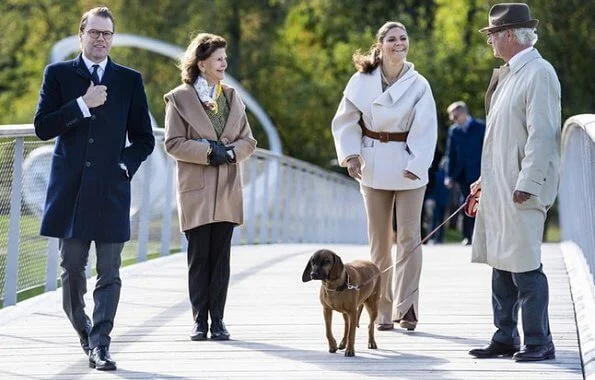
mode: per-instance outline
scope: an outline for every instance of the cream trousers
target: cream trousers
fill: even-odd
[[[379,190],[361,185],[367,216],[371,259],[381,271],[391,267],[381,276],[382,282],[382,290],[376,324],[386,324],[400,320],[411,306],[419,321],[418,303],[419,299],[419,286],[422,264],[422,250],[420,246],[411,252],[412,248],[420,242],[421,212],[426,186],[410,190]],[[396,213],[396,226],[397,247],[395,259],[396,264],[393,269],[393,257],[391,253],[394,233],[392,228],[393,206]]]

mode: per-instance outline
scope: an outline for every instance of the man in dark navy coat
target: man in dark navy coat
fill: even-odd
[[[481,156],[485,131],[485,122],[474,118],[470,115],[466,104],[462,101],[458,101],[451,104],[447,109],[450,120],[454,122],[449,129],[447,144],[448,167],[444,183],[448,188],[452,187],[454,180],[459,184],[462,195],[466,198],[470,192],[470,185],[480,177]],[[465,245],[470,245],[473,233],[474,219],[463,214],[463,234],[464,238],[462,242]]]
[[[114,32],[114,19],[108,8],[101,7],[90,10],[83,15],[78,29],[82,53],[73,60],[52,64],[46,67],[34,121],[36,135],[43,140],[56,139],[45,206],[41,224],[41,235],[59,238],[62,272],[63,308],[79,336],[82,348],[89,357],[90,367],[102,370],[115,370],[116,366],[109,353],[110,336],[119,299],[121,284],[119,270],[124,243],[130,239],[130,181],[141,164],[153,150],[154,142],[144,87],[140,73],[115,63],[108,56]],[[94,300],[93,321],[85,313],[84,295],[86,291],[85,268],[91,241],[95,242],[97,257],[97,279],[93,296]],[[126,146],[127,137],[131,144]]]

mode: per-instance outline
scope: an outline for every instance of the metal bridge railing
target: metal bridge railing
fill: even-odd
[[[243,163],[245,223],[235,231],[233,244],[302,243],[367,243],[365,212],[357,183],[344,176],[295,159],[258,149],[250,159]],[[54,290],[58,285],[58,263],[57,240],[39,236],[40,219],[44,201],[54,143],[40,141],[35,137],[33,125],[11,126],[0,126],[0,301],[3,306],[15,304],[19,294],[31,289]],[[132,180],[131,239],[125,246],[122,258],[124,262],[145,261],[149,256],[165,255],[186,249],[185,237],[179,232],[175,196],[175,163],[163,150],[163,130],[155,128],[156,148]],[[94,252],[91,252],[87,272],[90,277],[94,266]]]
[[[584,114],[571,117],[565,123],[562,133],[562,147],[561,178],[559,194],[559,207],[562,242],[561,246],[568,274],[575,312],[585,379],[595,378],[595,241],[595,114]]]

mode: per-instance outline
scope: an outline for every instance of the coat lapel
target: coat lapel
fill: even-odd
[[[181,115],[191,127],[197,131],[201,137],[214,140],[217,140],[216,132],[210,120],[203,107],[193,86],[189,84],[184,84],[179,90],[174,93],[175,105]]]
[[[226,121],[222,136],[226,136],[226,132],[231,132],[234,128],[236,124],[240,121],[241,117],[244,112],[245,108],[237,97],[237,95],[232,88],[225,85],[223,85],[223,91],[226,98],[229,104],[230,110],[228,117]]]
[[[485,106],[486,116],[489,112],[491,101],[492,96],[496,88],[498,83],[499,73],[500,69],[496,67],[493,71],[492,76],[485,95]]]
[[[118,84],[117,77],[118,66],[108,57],[108,61],[105,68],[105,71],[101,80],[100,84],[106,86],[109,90],[114,88]]]
[[[77,58],[72,61],[73,63],[73,67],[77,75],[78,75],[84,78],[90,82],[92,79],[91,75],[84,62],[82,58],[82,52]]]

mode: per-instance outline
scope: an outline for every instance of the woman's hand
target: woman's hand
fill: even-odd
[[[348,173],[352,178],[357,179],[362,179],[361,164],[359,157],[360,156],[358,156],[350,158],[347,162],[347,167]]]
[[[420,178],[418,176],[411,172],[407,170],[406,169],[403,173],[403,176],[406,178],[413,180],[419,180]]]

